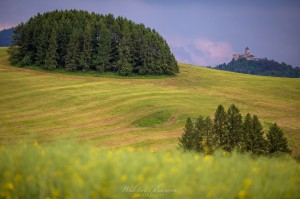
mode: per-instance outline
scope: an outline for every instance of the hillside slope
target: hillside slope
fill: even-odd
[[[180,64],[180,72],[176,77],[135,79],[66,75],[13,67],[9,65],[6,48],[0,48],[0,144],[7,144],[7,141],[12,141],[23,139],[30,141],[34,139],[45,142],[57,137],[76,138],[89,142],[101,147],[114,147],[128,145],[142,147],[153,147],[160,150],[171,149],[178,145],[178,138],[181,134],[187,116],[196,117],[200,114],[208,115],[213,113],[218,104],[222,104],[227,107],[234,102],[241,109],[243,116],[248,112],[258,115],[265,127],[276,121],[285,130],[295,155],[300,155],[300,79],[265,77],[247,75],[202,68],[184,64]]]

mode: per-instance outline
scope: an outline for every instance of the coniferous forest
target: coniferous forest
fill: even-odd
[[[287,139],[284,135],[283,131],[275,123],[271,126],[266,134],[264,133],[262,125],[260,121],[256,115],[247,114],[244,119],[240,113],[240,110],[233,103],[226,112],[222,105],[219,105],[216,110],[213,121],[210,117],[199,116],[194,122],[188,117],[185,125],[184,132],[179,140],[179,144],[184,150],[191,151],[202,152],[206,154],[213,154],[217,149],[229,152],[236,150],[243,153],[249,153],[253,155],[277,155],[285,153],[291,153]]]
[[[266,59],[255,60],[257,61],[251,60],[242,59],[238,60],[233,60],[227,64],[222,64],[215,67],[215,69],[223,70],[241,73],[256,75],[269,76],[284,77],[299,78],[300,76],[300,68],[298,67],[293,68],[292,66],[285,63],[279,63],[273,60],[269,60],[265,58]]]
[[[71,10],[59,11],[54,11],[42,14],[39,13],[28,21],[17,26],[14,30],[14,35],[12,44],[9,50],[11,64],[17,64],[21,66],[32,65],[36,65],[47,70],[53,70],[57,68],[62,68],[72,71],[84,71],[115,72],[121,75],[139,74],[140,75],[172,75],[179,72],[177,62],[168,45],[161,35],[154,30],[146,27],[142,24],[137,24],[132,21],[122,17],[115,18],[112,14],[104,15],[97,14],[84,11]]]

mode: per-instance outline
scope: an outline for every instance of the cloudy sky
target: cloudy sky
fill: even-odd
[[[209,65],[214,66],[218,64],[230,61],[233,53],[243,53],[247,45],[252,53],[257,57],[266,57],[281,62],[285,62],[294,66],[300,66],[300,0],[83,0],[0,0],[0,29],[12,27],[22,22],[26,22],[29,18],[39,12],[41,13],[57,9],[81,9],[104,14],[112,13],[116,16],[122,16],[155,29],[167,40],[178,61],[188,63],[205,66]]]

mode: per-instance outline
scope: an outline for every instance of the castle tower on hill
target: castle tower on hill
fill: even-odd
[[[250,60],[255,61],[260,60],[260,58],[255,58],[255,56],[253,55],[251,55],[250,50],[248,47],[246,47],[245,52],[244,54],[233,54],[233,60],[237,61],[237,60],[245,58],[246,60]]]

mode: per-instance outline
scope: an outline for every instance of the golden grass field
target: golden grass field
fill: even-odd
[[[22,140],[30,142],[37,140],[41,142],[46,142],[56,138],[62,138],[66,139],[73,138],[88,142],[100,147],[109,148],[113,147],[126,146],[153,148],[157,150],[172,150],[178,146],[178,138],[182,133],[185,121],[188,116],[193,118],[199,115],[213,115],[217,105],[222,104],[227,108],[232,102],[239,107],[243,115],[249,112],[258,115],[265,128],[275,121],[285,132],[294,156],[300,156],[300,79],[255,76],[221,71],[184,64],[180,64],[180,73],[174,77],[121,78],[115,77],[94,77],[90,75],[68,74],[27,69],[10,66],[6,52],[7,48],[0,48],[0,144]]]

